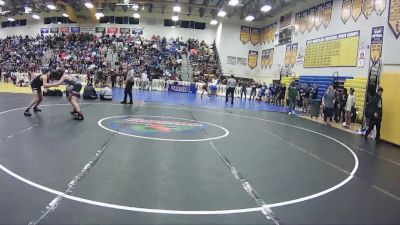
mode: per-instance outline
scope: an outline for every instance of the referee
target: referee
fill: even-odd
[[[231,103],[233,106],[234,100],[234,94],[236,86],[236,80],[234,79],[234,75],[231,75],[231,78],[228,79],[227,84],[226,94],[226,98],[225,105],[228,101],[229,94],[231,94],[232,98],[231,96]]]
[[[129,69],[130,69],[128,73],[127,72],[126,83],[124,94],[124,100],[120,103],[123,104],[127,104],[127,98],[129,94],[130,101],[129,104],[133,104],[132,89],[132,88],[134,84],[134,73],[135,73],[133,68],[131,64],[129,67]]]

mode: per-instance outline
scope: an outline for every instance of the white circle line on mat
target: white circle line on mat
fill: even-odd
[[[91,200],[70,195],[64,193],[41,185],[27,179],[17,174],[0,164],[0,169],[2,170],[11,176],[33,187],[53,194],[62,196],[64,198],[75,201],[92,205],[97,206],[116,209],[128,211],[162,214],[185,215],[211,215],[234,214],[263,211],[262,207],[247,208],[226,210],[197,211],[179,210],[154,209],[119,205]],[[332,187],[317,193],[292,200],[268,204],[265,206],[271,208],[289,205],[306,201],[325,195],[342,187],[352,179],[357,171],[358,170],[359,162],[358,158],[352,149],[338,140],[329,136],[306,128],[270,120],[238,114],[232,114],[228,113],[195,109],[179,107],[148,105],[140,105],[140,107],[167,108],[184,110],[195,111],[199,111],[246,118],[288,126],[319,135],[338,143],[350,152],[354,159],[354,166],[348,177],[341,182]],[[25,107],[21,107],[0,112],[0,115],[18,110],[25,109]],[[113,103],[80,103],[83,105],[87,104],[96,105],[120,105]],[[43,107],[58,106],[67,106],[70,104],[51,104],[47,105],[42,105]]]
[[[164,141],[175,142],[200,142],[205,141],[216,140],[224,138],[228,136],[229,135],[229,131],[225,128],[221,126],[214,124],[206,122],[187,119],[173,117],[159,116],[134,115],[134,117],[138,117],[159,118],[170,119],[181,120],[186,121],[197,122],[205,124],[216,127],[224,131],[224,134],[216,137],[205,138],[201,139],[175,139],[163,138],[151,137],[139,135],[135,135],[126,133],[119,131],[114,130],[103,125],[102,123],[103,121],[115,118],[119,118],[133,116],[131,115],[124,115],[122,116],[114,116],[103,118],[98,121],[98,125],[102,128],[111,132],[117,133],[121,135],[133,137],[150,140]]]

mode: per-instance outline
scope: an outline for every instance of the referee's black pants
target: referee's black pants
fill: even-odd
[[[234,100],[234,96],[235,88],[233,87],[228,87],[226,91],[226,100],[225,104],[226,102],[227,104],[229,95],[230,93],[232,97],[231,98],[231,104],[233,104]]]

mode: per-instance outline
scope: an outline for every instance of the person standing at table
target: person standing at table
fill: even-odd
[[[227,84],[226,94],[226,98],[225,105],[228,101],[229,94],[231,94],[232,98],[231,96],[231,103],[233,106],[234,98],[234,94],[236,86],[236,80],[234,79],[234,75],[231,75],[231,78],[228,79]]]
[[[133,68],[132,65],[129,65],[129,71],[126,78],[126,82],[124,94],[124,100],[120,103],[123,104],[127,104],[127,98],[129,94],[130,101],[129,104],[133,104],[132,89],[132,88],[134,84],[134,75],[135,73]]]

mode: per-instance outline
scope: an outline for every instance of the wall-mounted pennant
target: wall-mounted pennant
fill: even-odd
[[[250,38],[250,27],[245,26],[241,26],[240,33],[240,39],[243,44],[245,44],[249,42]]]
[[[257,67],[258,55],[258,51],[255,51],[249,50],[248,59],[248,66],[252,69],[256,68]]]
[[[291,53],[290,64],[293,68],[296,63],[297,55],[298,43],[295,43],[291,45]]]
[[[379,16],[381,16],[384,11],[386,8],[386,0],[375,0],[374,3],[374,9]]]
[[[268,59],[268,63],[269,65],[268,64],[269,69],[271,69],[274,61],[273,59],[274,55],[274,48],[272,48],[271,50],[270,48]]]
[[[301,22],[300,26],[300,30],[301,34],[305,34],[303,33],[305,32],[307,27],[308,17],[309,12],[310,11],[306,10],[302,12]]]
[[[260,45],[261,45],[265,44],[264,39],[264,37],[265,33],[264,35],[265,29],[266,28],[261,28],[260,31]]]
[[[326,2],[324,7],[323,18],[323,24],[325,28],[327,28],[331,21],[332,14],[332,10],[333,2],[332,0],[327,2]]]
[[[270,37],[269,38],[271,41],[273,43],[275,39],[275,34],[277,30],[277,23],[275,23],[271,25],[271,30],[269,34],[270,34]]]
[[[250,41],[253,45],[254,46],[258,45],[260,42],[260,29],[258,28],[251,28]]]
[[[299,33],[300,29],[301,13],[296,13],[295,18],[294,33],[296,35]]]
[[[316,7],[313,7],[309,9],[309,13],[307,23],[307,28],[309,32],[311,32],[314,26],[315,20],[315,15]]]
[[[372,13],[374,9],[373,8],[373,0],[363,0],[362,5],[362,12],[366,19],[370,18],[369,17]]]
[[[316,9],[314,22],[316,30],[320,30],[319,29],[322,23],[323,19],[324,4],[319,4],[321,5],[318,5]]]
[[[384,27],[382,26],[378,27],[374,27],[372,28],[371,43],[370,52],[371,50],[370,56],[371,60],[373,63],[374,65],[382,56],[382,47],[383,43]]]
[[[352,12],[351,10],[352,18],[355,20],[353,21],[357,21],[361,14],[362,2],[362,0],[353,0],[352,7]]]
[[[286,49],[284,62],[285,66],[289,66],[291,62],[291,45],[289,44],[290,45],[286,45]]]
[[[266,70],[269,66],[270,56],[270,49],[266,49],[268,50],[265,50],[265,68]]]
[[[265,59],[266,54],[266,50],[262,50],[261,56],[261,60],[260,65],[261,69],[264,69],[265,65],[265,63],[266,57]]]
[[[389,13],[388,20],[389,26],[397,39],[399,38],[400,34],[400,0],[389,0]]]
[[[351,7],[352,1],[350,0],[343,0],[342,5],[342,7],[341,18],[344,24],[346,24],[346,23],[350,17],[351,15],[351,9],[352,5]]]

